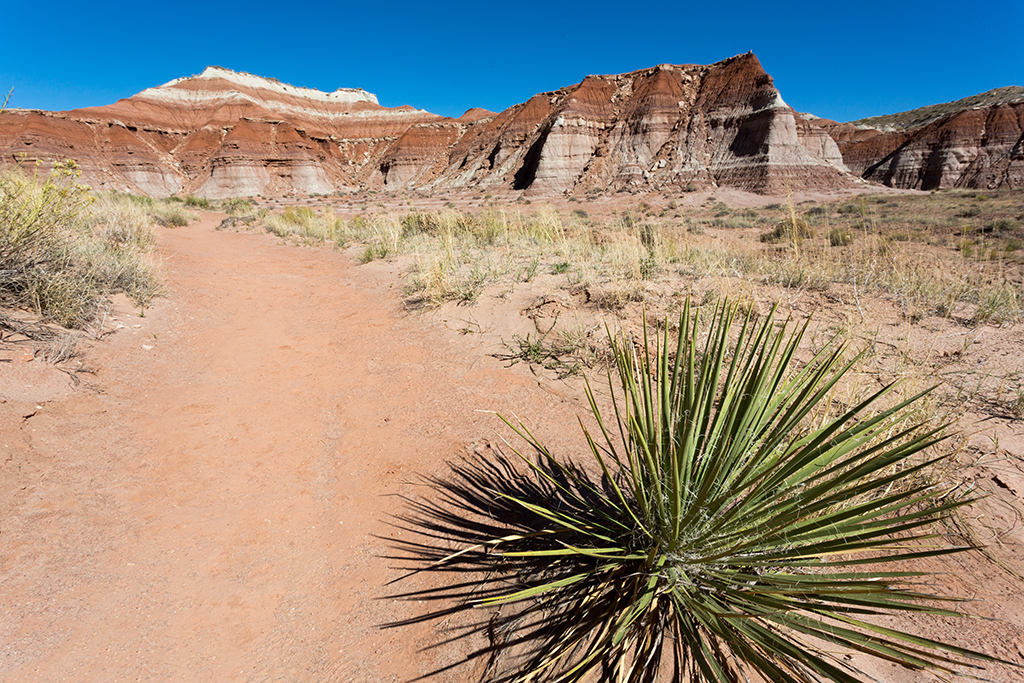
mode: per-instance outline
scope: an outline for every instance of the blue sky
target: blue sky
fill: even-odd
[[[174,78],[196,74],[211,64],[276,78],[293,85],[329,91],[341,87],[361,87],[377,94],[383,106],[410,105],[453,117],[474,106],[500,111],[537,93],[577,83],[589,74],[626,72],[664,63],[708,63],[752,50],[773,77],[785,100],[797,110],[844,121],[953,100],[1005,85],[1024,85],[1024,51],[1020,46],[1020,28],[1024,23],[1024,0],[832,3],[826,0],[773,3],[738,0],[727,3],[651,2],[448,2],[251,2],[244,4],[187,1],[163,3],[110,1],[102,4],[53,0],[40,5],[22,0],[4,0],[5,47],[0,62],[0,91],[15,90],[10,106],[56,110],[108,104]]]

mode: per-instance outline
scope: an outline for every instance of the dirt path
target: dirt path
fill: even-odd
[[[460,340],[420,318],[405,318],[384,285],[331,250],[287,247],[266,236],[214,232],[215,216],[187,228],[163,231],[160,240],[169,292],[144,317],[123,310],[112,323],[125,327],[88,352],[84,385],[41,404],[30,386],[2,406],[3,488],[0,533],[0,681],[398,681],[420,675],[456,653],[418,650],[433,639],[429,628],[381,631],[378,624],[410,614],[415,605],[379,599],[395,573],[380,556],[386,544],[376,537],[395,533],[386,520],[401,504],[392,494],[415,494],[414,475],[442,472],[442,463],[481,438],[495,438],[497,418],[480,410],[497,409],[528,415],[570,415],[575,408],[492,359],[459,352]]]

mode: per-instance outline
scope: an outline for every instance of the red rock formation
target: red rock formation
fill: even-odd
[[[851,171],[869,180],[900,188],[925,190],[955,188],[1024,188],[1024,100],[1020,95],[1021,88],[1010,86],[953,102],[851,123],[842,123],[808,116],[810,124],[828,133],[837,144],[846,165]],[[885,130],[867,127],[871,121],[885,126]]]
[[[807,125],[784,103],[756,58],[750,53],[712,65],[662,66],[619,76],[592,76],[575,86],[537,96],[496,116],[476,130],[469,130],[452,152],[450,166],[437,182],[443,186],[503,185],[543,192],[574,192],[595,188],[677,188],[692,184],[707,186],[727,185],[763,193],[775,193],[797,188],[834,188],[851,183],[835,143],[820,131]]]
[[[888,133],[851,147],[849,154],[865,157],[874,152],[879,160],[865,169],[863,177],[895,187],[924,190],[956,188],[983,188],[988,189],[1024,187],[1024,101],[956,113],[912,131]],[[887,147],[895,148],[886,154]]]
[[[198,77],[177,80],[108,106],[60,113],[15,110],[0,116],[0,155],[6,159],[44,162],[73,157],[82,165],[84,181],[98,188],[114,188],[161,196],[185,191],[213,198],[322,192],[358,188],[502,186],[544,193],[572,192],[595,188],[669,188],[690,185],[726,185],[767,193],[799,188],[829,188],[850,184],[835,144],[817,127],[811,126],[786,106],[756,58],[751,53],[711,65],[663,66],[618,76],[590,76],[578,85],[534,97],[499,114],[473,108],[456,120],[407,107],[382,108],[373,95],[357,89],[324,93],[211,66]]]

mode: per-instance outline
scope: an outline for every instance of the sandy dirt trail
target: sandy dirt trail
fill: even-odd
[[[416,677],[459,653],[455,650],[420,652],[435,637],[430,627],[381,631],[378,624],[414,613],[415,604],[380,599],[395,572],[381,556],[386,544],[373,536],[396,534],[387,517],[401,506],[396,494],[416,494],[416,474],[435,474],[476,440],[495,437],[499,421],[485,409],[558,417],[537,428],[555,442],[579,406],[540,389],[526,372],[509,371],[493,358],[465,352],[469,342],[420,317],[405,315],[383,281],[332,250],[286,247],[268,236],[215,232],[216,216],[207,214],[199,224],[159,233],[168,292],[144,317],[122,310],[115,322],[126,326],[89,350],[86,362],[96,371],[77,389],[44,403],[10,401],[3,408],[22,412],[1,431],[6,462],[0,540],[0,681],[396,681]]]

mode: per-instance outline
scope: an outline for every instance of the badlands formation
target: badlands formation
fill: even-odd
[[[353,88],[324,93],[218,67],[147,90],[111,105],[65,112],[10,110],[0,117],[0,163],[49,163],[69,158],[81,164],[84,181],[96,189],[116,189],[160,197],[185,193],[214,198],[343,192],[370,190],[485,188],[523,190],[547,195],[584,193],[589,190],[663,190],[726,187],[766,194],[841,188],[868,180],[895,187],[924,190],[951,188],[1012,188],[1024,186],[1024,89],[1009,87],[952,103],[859,122],[841,123],[795,113],[785,102],[753,53],[708,65],[663,65],[623,75],[589,76],[577,85],[535,96],[500,113],[472,109],[456,120],[411,107],[383,108],[373,94]]]
[[[0,117],[0,154],[5,163],[75,159],[83,169],[83,180],[97,189],[117,189],[157,196],[190,193],[211,198],[400,188],[505,188],[550,194],[626,188],[648,189],[725,186],[763,193],[844,187],[856,181],[843,166],[839,148],[822,128],[811,125],[786,105],[754,54],[745,54],[710,65],[666,65],[622,75],[588,77],[580,84],[535,96],[498,114],[474,108],[456,120],[409,107],[384,108],[370,92],[348,89],[324,93],[218,67],[147,90],[109,106],[63,112],[12,110]]]
[[[868,180],[899,188],[925,190],[960,188],[991,189],[1024,187],[1024,88],[1010,86],[942,105],[935,105],[908,112],[849,123],[842,123],[809,117],[811,123],[827,131],[838,144],[844,162],[851,171]]]

